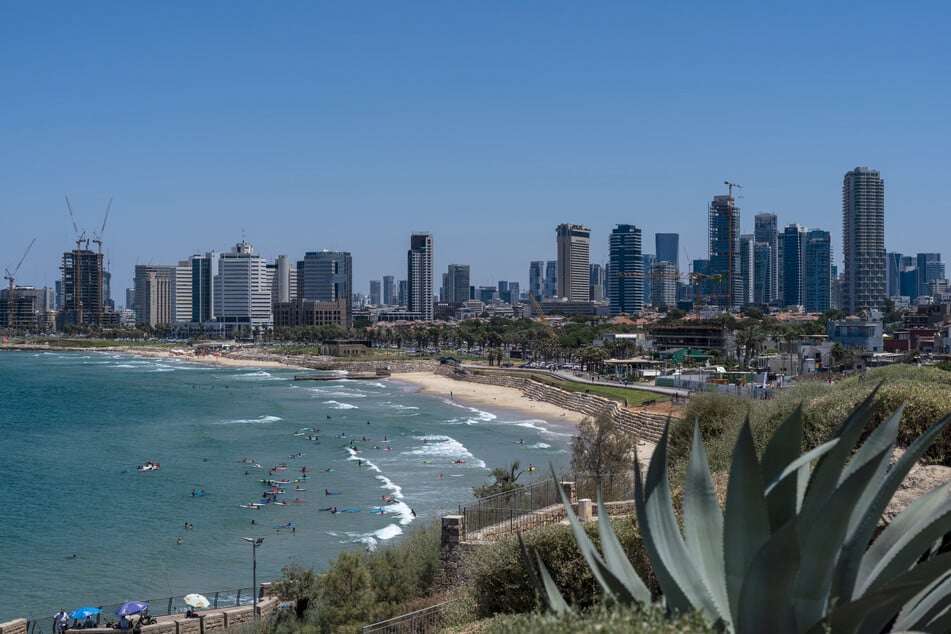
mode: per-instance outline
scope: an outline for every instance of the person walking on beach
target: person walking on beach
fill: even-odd
[[[62,610],[54,616],[54,630],[57,634],[61,634],[67,629],[69,617],[63,608]]]

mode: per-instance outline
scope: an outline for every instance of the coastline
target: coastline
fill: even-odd
[[[541,401],[532,400],[524,395],[519,389],[457,380],[430,372],[413,372],[411,373],[394,373],[390,378],[395,381],[400,381],[417,386],[420,393],[439,396],[475,406],[486,407],[495,407],[552,421],[565,421],[576,425],[584,418],[583,414]]]

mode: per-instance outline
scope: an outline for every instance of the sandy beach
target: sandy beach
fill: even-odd
[[[445,396],[470,405],[488,407],[496,407],[515,411],[547,420],[561,420],[577,424],[583,419],[582,414],[547,403],[530,399],[522,394],[518,389],[456,380],[429,372],[392,374],[392,379],[413,384],[419,387],[421,393]]]

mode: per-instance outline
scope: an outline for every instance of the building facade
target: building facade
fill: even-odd
[[[740,270],[740,209],[735,204],[733,195],[715,195],[708,208],[708,221],[710,275],[720,279],[711,283],[712,296],[711,301],[720,306],[735,310],[742,306],[742,278]]]
[[[768,304],[779,299],[779,261],[779,237],[777,215],[770,213],[761,213],[754,216],[754,241],[766,246],[761,248],[763,260],[762,262],[758,259],[756,263],[757,269],[756,275],[762,280],[760,294],[754,293],[754,299],[757,303]]]
[[[866,167],[858,167],[845,174],[843,185],[843,257],[844,261],[843,282],[843,309],[849,316],[868,309],[881,309],[886,292],[884,182],[879,173]]]
[[[679,271],[679,234],[675,233],[657,233],[655,236],[655,254],[657,262],[668,262],[674,265],[675,269]]]
[[[589,276],[590,230],[582,225],[566,224],[561,224],[556,229],[557,261],[557,283],[556,296],[570,301],[589,301]]]
[[[804,294],[804,304],[806,312],[824,312],[832,308],[832,252],[831,237],[828,231],[815,229],[807,232],[805,240]]]
[[[452,303],[462,303],[469,300],[470,276],[470,265],[458,264],[450,264],[448,267],[446,288],[445,289],[445,301]]]
[[[298,298],[319,302],[335,302],[343,299],[347,304],[347,324],[352,326],[352,258],[349,252],[323,250],[315,252],[307,252],[303,260],[298,261],[297,266]]]
[[[610,314],[615,315],[624,313],[637,314],[643,310],[644,298],[643,282],[644,284],[641,232],[635,225],[620,224],[611,233],[609,239],[609,256],[611,276],[608,280],[608,297]]]
[[[411,244],[407,256],[407,270],[406,305],[408,312],[419,314],[421,320],[431,322],[434,316],[433,295],[433,238],[431,233],[414,233],[411,237]]]
[[[783,306],[791,307],[796,306],[804,306],[805,302],[805,241],[807,229],[799,224],[788,224],[783,233]]]

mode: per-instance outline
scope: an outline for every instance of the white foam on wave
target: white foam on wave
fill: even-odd
[[[308,391],[312,392],[315,398],[319,397],[324,398],[332,397],[341,398],[367,398],[366,394],[355,391],[341,390],[329,390],[325,388],[308,388]]]
[[[264,415],[256,419],[237,419],[226,421],[219,421],[217,424],[225,425],[230,424],[267,424],[282,421],[282,417],[268,415]]]
[[[399,410],[419,410],[420,408],[416,406],[408,406],[397,403],[387,402],[386,404],[390,406],[392,409]]]
[[[403,531],[398,524],[389,524],[374,531],[367,533],[349,532],[351,531],[342,532],[332,531],[327,534],[338,538],[343,537],[340,543],[363,543],[367,551],[375,551],[379,542],[389,540],[400,535]]]
[[[136,365],[125,363],[121,364],[110,364],[110,367],[115,368],[125,369],[129,369],[137,367]],[[109,364],[109,362],[97,362],[97,364]]]
[[[485,462],[478,459],[460,442],[448,436],[440,435],[429,435],[418,439],[427,441],[422,445],[401,453],[408,455],[421,456],[428,461],[447,459],[452,461],[459,460],[465,460],[464,464],[485,468]]]
[[[382,473],[381,469],[375,464],[371,461],[359,455],[357,451],[351,447],[346,447],[347,451],[351,454],[348,460],[360,461],[371,470],[378,473]]]
[[[358,406],[351,404],[347,403],[343,403],[333,400],[329,401],[326,401],[323,403],[329,406],[333,409],[343,410],[352,409],[358,409]]]
[[[259,371],[247,372],[240,374],[234,375],[233,378],[240,381],[258,381],[262,380],[267,381],[286,381],[290,379],[288,377],[276,376],[273,375],[269,372],[262,370],[257,370]]]
[[[533,449],[544,449],[551,448],[551,445],[543,442],[540,442],[529,445],[528,444],[528,448]]]

